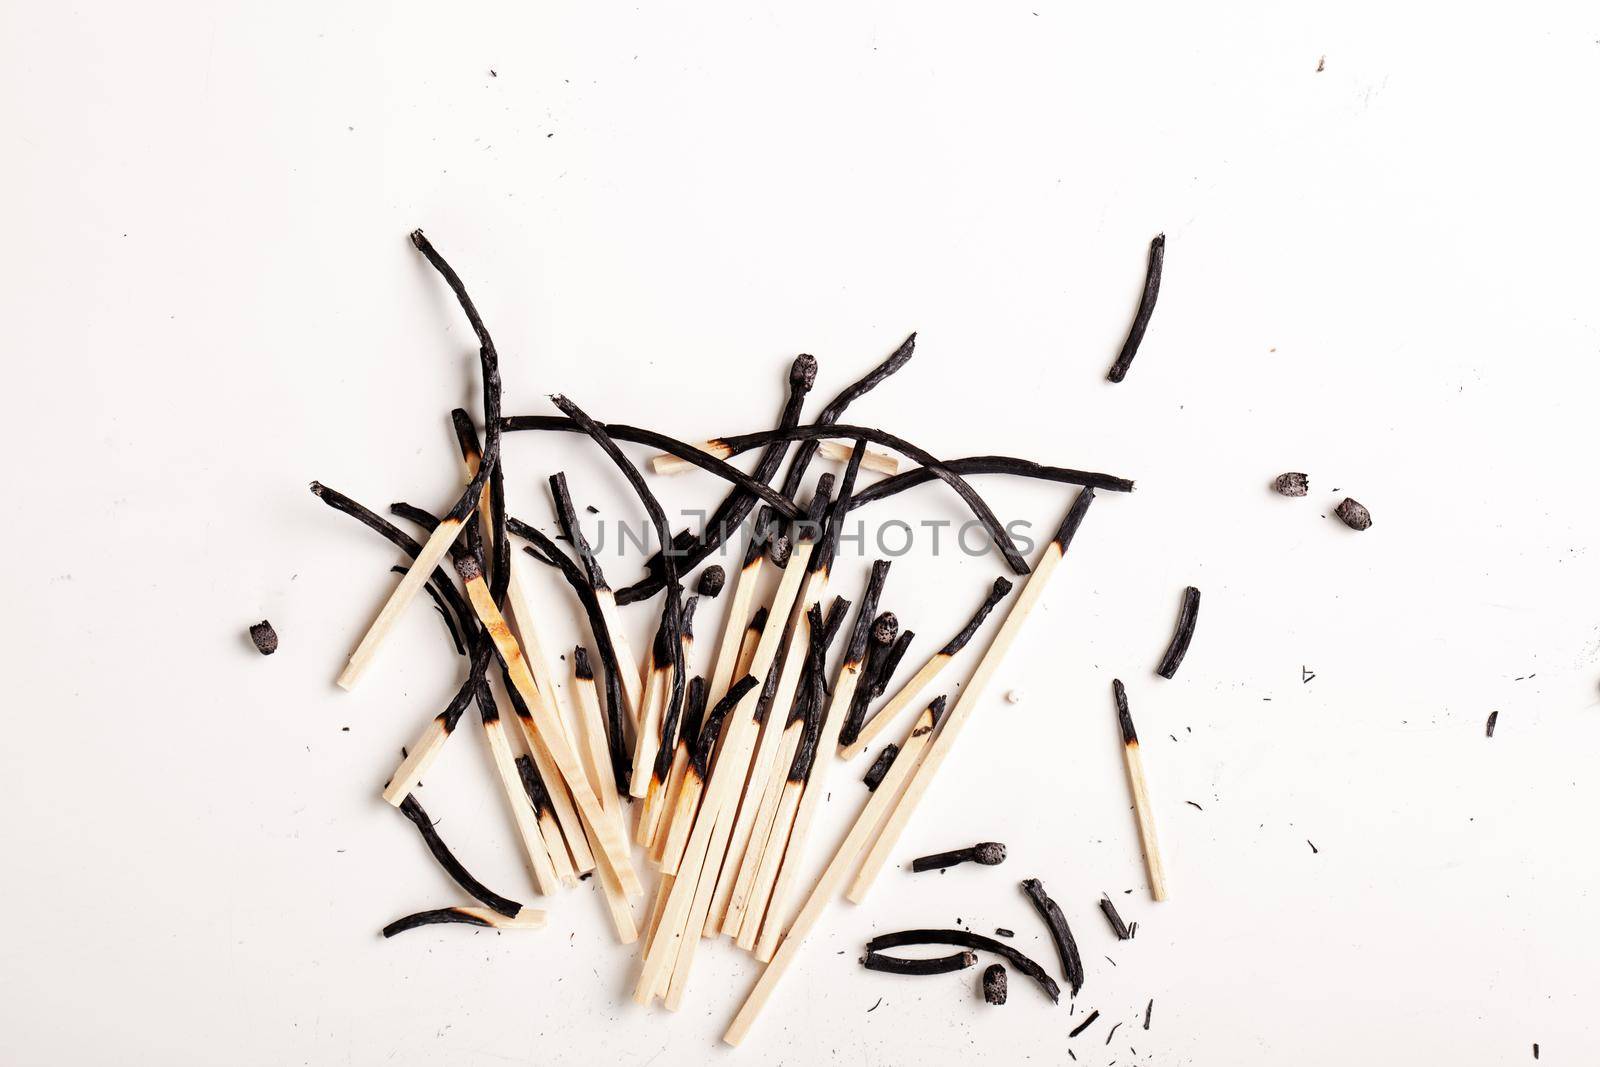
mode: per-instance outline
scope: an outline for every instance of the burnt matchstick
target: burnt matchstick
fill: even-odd
[[[671,454],[661,453],[651,458],[652,472],[658,475],[674,475],[691,469],[694,465]],[[883,452],[869,451],[863,462],[864,469],[892,476],[899,472],[899,461],[895,456]],[[834,462],[847,462],[852,448],[849,442],[826,440],[819,444],[817,455],[822,459]],[[717,458],[726,460],[733,455],[731,447],[717,438],[696,443],[695,447]]]
[[[874,741],[878,734],[936,680],[953,658],[967,646],[997,605],[1014,588],[1008,578],[998,577],[979,608],[958,633],[927,661],[919,669],[882,709],[858,729],[853,740],[843,745],[841,758],[852,759]]]
[[[1113,680],[1113,693],[1122,734],[1124,763],[1134,804],[1141,843],[1144,854],[1152,899],[1162,901],[1167,900],[1167,892],[1164,866],[1160,855],[1153,812],[1143,767],[1141,751],[1129,708],[1125,688],[1120,680]]]
[[[474,697],[477,679],[482,676],[481,668],[486,667],[492,655],[492,646],[485,640],[475,652],[468,676],[444,710],[427,724],[419,737],[409,746],[401,763],[382,789],[383,800],[398,807],[412,792],[436,759]]]
[[[1197,622],[1201,593],[1196,587],[1190,586],[1185,589],[1179,616],[1173,637],[1157,670],[1158,675],[1170,680],[1174,677],[1188,650]]]
[[[858,684],[840,735],[841,742],[847,744],[857,740],[868,707],[878,685],[884,658],[890,654],[890,650],[899,637],[899,622],[893,612],[884,611],[873,623],[871,630],[871,643],[862,673],[862,680]]]
[[[403,932],[425,926],[439,924],[459,924],[503,930],[535,930],[544,928],[548,915],[543,911],[524,908],[516,917],[507,917],[485,908],[469,907],[449,907],[410,914],[394,921],[383,928],[382,933],[386,939]]]
[[[499,462],[501,430],[501,385],[497,352],[489,334],[458,275],[418,229],[411,234],[412,242],[449,285],[478,338],[483,390],[486,437],[483,463],[469,484],[416,555],[415,562],[390,595],[350,657],[336,683],[343,689],[353,689],[399,618],[454,543],[464,524],[479,505],[483,490]]]
[[[918,873],[934,870],[941,870],[967,862],[973,862],[987,866],[999,865],[1006,859],[1007,851],[1004,844],[996,842],[982,842],[969,847],[925,856],[915,859],[911,866],[912,871]]]
[[[879,755],[863,777],[863,781],[869,791],[875,791],[879,786],[898,755],[900,750],[899,746],[893,743],[889,743],[884,746]]]
[[[604,812],[617,833],[626,833],[624,807],[618,789],[608,786],[606,778],[609,753],[604,722],[593,670],[585,646],[574,646],[570,662],[572,691],[578,708],[578,731],[584,766],[599,795]],[[607,863],[597,864],[608,912],[620,944],[632,944],[638,939],[638,929],[625,891]]]
[[[991,680],[1035,608],[1053,574],[1060,565],[1095,495],[1095,490],[1086,487],[1080,491],[1011,608],[917,772],[885,824],[846,895],[854,904],[862,902],[950,751]]]
[[[673,752],[671,766],[668,772],[655,833],[650,845],[652,861],[659,865],[666,848],[670,826],[669,815],[675,811],[677,801],[682,792],[694,746],[698,741],[707,708],[709,687],[704,676],[693,679],[686,700],[684,718]]]
[[[870,951],[861,961],[865,969],[886,973],[910,976],[929,976],[955,972],[972,967],[977,961],[976,953],[970,950],[964,950],[942,957],[911,959]]]
[[[802,670],[805,689],[797,700],[779,749],[775,768],[786,772],[772,775],[762,808],[757,813],[757,825],[768,825],[764,846],[756,867],[744,918],[735,943],[748,951],[755,948],[790,837],[800,801],[813,765],[825,709],[823,680],[827,651],[850,606],[842,597],[836,597],[825,621],[815,603],[808,612],[809,649]],[[771,813],[763,824],[763,815],[770,799]]]
[[[1124,922],[1111,899],[1107,896],[1103,896],[1099,903],[1100,909],[1106,918],[1118,940],[1129,940],[1132,936],[1129,926]]]
[[[699,938],[685,936],[689,930],[698,933],[710,908],[713,878],[701,878],[703,868],[714,876],[721,864],[732,815],[724,810],[738,801],[738,787],[750,765],[751,735],[755,730],[753,689],[746,692],[729,717],[729,728],[703,795],[661,922],[649,943],[634,994],[636,1001],[647,1004],[669,967],[676,981],[670,983],[667,1001],[669,1008],[681,995]],[[749,674],[764,679],[772,668],[815,545],[815,532],[827,499],[827,490],[819,485],[793,551],[795,565],[786,570],[773,597],[768,619],[751,662]],[[703,899],[704,904],[696,909],[695,901]],[[702,882],[712,886],[702,893]],[[823,482],[831,483],[831,477],[824,475]]]
[[[646,688],[636,659],[626,638],[616,601],[598,561],[579,524],[564,472],[557,472],[548,479],[558,524],[572,547],[585,574],[613,649],[626,707],[625,719],[639,737],[640,725],[647,712]],[[635,777],[639,772],[639,758],[636,751],[631,764]]]
[[[480,679],[475,694],[485,735],[497,775],[509,806],[532,873],[539,892],[546,895],[558,892],[562,884],[576,885],[576,877],[553,819],[550,826],[555,842],[546,838],[539,817],[526,793],[500,719],[497,707],[484,680]]]
[[[565,885],[574,885],[577,877],[595,870],[596,860],[589,847],[582,820],[573,805],[569,791],[563,783],[546,741],[540,734],[531,710],[502,668],[502,677],[533,766],[540,782],[547,785],[542,794],[548,805],[541,807],[537,804],[541,834],[545,840],[558,876]],[[480,684],[484,700],[494,699],[485,678]],[[563,734],[568,744],[573,744],[570,735]],[[560,714],[551,708],[553,717]]]
[[[493,892],[472,875],[454,855],[439,836],[431,819],[415,796],[408,796],[400,807],[400,811],[415,825],[427,848],[447,874],[465,891],[480,902],[507,917],[514,917],[522,911],[524,905]]]
[[[986,1003],[998,1006],[1006,1004],[1008,995],[1008,976],[1004,965],[996,963],[986,968],[982,975],[981,990]]]
[[[1041,881],[1037,879],[1028,879],[1021,882],[1021,887],[1038,912],[1048,928],[1058,953],[1071,994],[1074,998],[1081,989],[1084,981],[1084,972],[1078,948],[1063,913],[1054,900],[1045,891]]]
[[[889,812],[902,787],[919,764],[945,706],[945,697],[938,697],[917,717],[901,746],[901,753],[854,821],[843,842],[838,846],[785,931],[780,932],[778,947],[722,1038],[725,1043],[735,1046],[741,1043],[798,955],[805,940],[849,874],[882,818]]]
[[[913,929],[875,936],[867,944],[867,950],[871,952],[917,945],[951,945],[998,955],[1040,985],[1053,1002],[1059,1002],[1060,990],[1053,978],[1036,962],[1010,945],[971,931],[952,929]]]
[[[278,650],[278,635],[268,619],[249,626],[249,633],[253,643],[262,656],[270,656]],[[447,614],[446,621],[454,634],[454,628]],[[431,585],[428,590],[433,591]]]
[[[691,681],[689,690],[682,705],[667,715],[661,725],[659,745],[655,753],[644,802],[640,807],[637,842],[654,851],[655,840],[662,831],[673,763],[676,758],[682,721],[690,712],[689,704],[698,698],[703,713],[706,698],[704,690],[706,680],[702,677]],[[702,690],[698,697],[693,692],[696,680]],[[689,643],[686,636],[684,643],[686,660]],[[691,598],[690,607],[694,604],[696,598]]]
[[[606,819],[600,802],[565,736],[563,728],[548,706],[537,700],[535,683],[519,645],[493,601],[478,562],[470,555],[456,560],[456,568],[466,587],[470,602],[494,642],[513,686],[531,708],[537,732],[543,739],[582,816],[595,831],[601,851],[630,897],[642,894],[642,888],[632,867],[626,838]]]
[[[544,784],[531,756],[524,754],[517,754],[514,761],[524,792],[537,815],[541,834],[558,879],[564,885],[573,886],[577,881],[577,873],[570,861],[567,847],[554,811],[551,794]]]
[[[1115,384],[1123,381],[1139,348],[1156,305],[1163,270],[1165,238],[1164,234],[1159,234],[1150,241],[1146,279],[1136,313],[1119,355],[1107,374],[1107,379]]]

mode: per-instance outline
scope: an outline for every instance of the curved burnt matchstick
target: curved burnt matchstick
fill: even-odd
[[[1150,242],[1145,284],[1135,316],[1118,357],[1107,374],[1108,380],[1114,383],[1122,382],[1136,354],[1156,305],[1163,270],[1165,238],[1163,233],[1158,235]]]
[[[478,336],[487,440],[479,470],[417,555],[415,565],[391,592],[371,625],[367,628],[336,682],[341,688],[353,690],[398,619],[453,542],[459,529],[480,503],[485,486],[499,463],[500,448],[501,386],[497,353],[491,338],[459,278],[418,229],[411,234],[412,241],[450,286]],[[497,591],[503,595],[503,584]],[[498,527],[493,532],[503,534]]]
[[[812,425],[786,430],[726,439],[731,444],[758,440],[786,438],[811,442],[823,437],[844,437],[881,444],[903,454],[921,465],[946,484],[961,497],[973,514],[985,527],[999,550],[1015,573],[1026,574],[1030,571],[1014,541],[984,500],[963,478],[946,467],[937,457],[906,440],[882,430],[850,425]]]
[[[986,951],[1002,957],[1041,986],[1054,1002],[1059,1003],[1060,988],[1051,976],[1036,962],[1011,946],[986,936],[963,930],[945,929],[913,929],[875,936],[866,946],[869,952],[914,945],[936,944],[957,946],[979,951]]]
[[[1160,855],[1152,804],[1150,798],[1142,761],[1142,753],[1132,719],[1125,688],[1120,679],[1113,679],[1113,693],[1123,740],[1124,764],[1133,800],[1152,898],[1158,902],[1167,899],[1164,865]]]
[[[666,714],[672,717],[680,714],[687,679],[682,644],[680,637],[683,609],[678,571],[671,545],[672,532],[663,509],[636,466],[620,450],[604,428],[568,398],[555,394],[550,399],[563,413],[573,420],[606,454],[630,484],[649,516],[662,549],[666,596],[662,614],[662,622],[672,659],[671,687]],[[635,787],[633,795],[640,795],[641,790]],[[637,780],[631,784],[640,786]]]
[[[498,603],[503,602],[510,580],[509,555],[500,547],[506,544],[506,509],[504,495],[503,461],[489,474],[488,489],[489,524],[493,553],[490,588]],[[456,408],[451,411],[452,424],[463,459],[474,473],[481,466],[483,453],[469,415],[463,408]]]
[[[1170,644],[1157,670],[1158,675],[1170,680],[1175,676],[1187,651],[1196,626],[1201,595],[1197,587],[1189,586],[1185,590],[1175,631]]]
[[[1062,964],[1072,996],[1076,996],[1084,983],[1084,972],[1078,948],[1065,918],[1058,905],[1045,891],[1040,879],[1027,879],[1020,885],[1048,927]]]
[[[977,959],[975,952],[969,949],[945,956],[921,959],[909,959],[870,951],[861,961],[866,969],[886,973],[910,976],[928,976],[955,972],[972,967]]]
[[[713,512],[700,535],[686,529],[674,535],[673,546],[682,558],[684,568],[691,567],[719,548],[734,534],[757,502],[758,495],[736,485]],[[805,398],[813,386],[817,369],[815,357],[801,353],[791,364],[787,399],[778,425],[781,429],[798,425]],[[651,596],[661,588],[664,579],[659,554],[646,562],[646,577],[618,593],[619,601],[624,604]],[[775,442],[767,446],[758,460],[752,478],[763,486],[771,481],[787,449],[787,442]]]
[[[399,810],[415,825],[428,849],[440,865],[453,880],[472,897],[505,916],[514,917],[522,910],[523,905],[493,892],[471,875],[440,838],[431,819],[415,796],[411,794],[402,803]]]
[[[503,930],[518,929],[543,929],[548,918],[544,911],[525,909],[515,917],[507,917],[486,909],[467,907],[449,907],[410,914],[394,921],[383,928],[383,937],[389,938],[406,931],[429,925],[442,924],[459,924]]]
[[[937,653],[928,660],[896,694],[893,698],[861,727],[852,742],[843,747],[841,758],[851,759],[861,752],[923,691],[935,681],[952,659],[965,648],[997,605],[1014,588],[1010,580],[1002,576],[996,579],[984,601],[962,629]]]

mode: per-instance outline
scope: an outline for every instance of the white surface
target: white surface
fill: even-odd
[[[1018,945],[1057,965],[1015,881],[1041,876],[1077,929],[1091,975],[1078,1004],[1106,1018],[1072,1045],[1080,1063],[1452,1063],[1595,1062],[1592,1006],[1600,653],[1595,461],[1597,165],[1591,110],[1600,81],[1600,18],[1591,5],[1533,5],[1501,13],[1369,5],[869,5],[250,5],[7,4],[0,31],[8,240],[0,291],[6,334],[5,798],[0,1060],[9,1063],[688,1063],[710,1056],[755,967],[722,946],[704,954],[679,1017],[627,1002],[634,957],[614,944],[592,888],[552,900],[546,932],[499,936],[454,929],[378,939],[389,918],[460,899],[377,790],[405,744],[458,682],[437,618],[420,603],[355,695],[332,680],[390,584],[394,551],[305,492],[316,477],[378,507],[400,497],[439,509],[458,484],[445,411],[477,397],[468,327],[404,235],[421,224],[467,278],[505,353],[508,411],[546,411],[545,393],[562,390],[600,415],[697,437],[767,425],[794,352],[818,354],[823,398],[919,329],[917,359],[857,412],[944,455],[1003,451],[1137,477],[1139,492],[1097,502],[1068,564],[905,841],[904,856],[989,837],[1012,846],[1004,868],[887,878],[865,907],[837,907],[743,1052],[746,1062],[1060,1062],[1072,1020],[1020,979],[999,1012],[976,1001],[976,973],[917,982],[863,974],[854,961],[870,932],[923,923],[1017,928]],[[501,892],[530,893],[476,730],[463,731],[422,791],[448,841]],[[932,648],[976,602],[998,561],[948,556],[897,562],[886,599]],[[1128,679],[1159,810],[1174,900],[1146,902],[1108,692],[1113,673]],[[607,516],[638,515],[619,479],[585,446],[523,436],[508,453],[515,510],[546,520],[543,477],[559,466]],[[1167,284],[1143,351],[1123,386],[1102,381],[1132,312],[1150,235],[1168,233]],[[1152,676],[1185,583],[1206,591],[1198,638],[1175,683]],[[1064,494],[987,478],[979,485],[1003,515],[1053,524]],[[1104,889],[1141,925],[1136,943],[1115,946],[1093,903]],[[673,506],[705,506],[721,487],[692,474],[659,483]],[[1328,516],[1340,489],[1370,506],[1376,525],[1356,536]],[[911,519],[962,516],[936,486],[901,499]],[[1312,496],[1285,501],[1265,489],[1280,470],[1310,471]],[[263,615],[278,626],[283,650],[263,661],[244,634]],[[826,835],[855,803],[852,768],[837,770]]]

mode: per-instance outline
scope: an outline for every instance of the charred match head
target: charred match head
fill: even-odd
[[[875,644],[885,646],[892,644],[896,639],[899,633],[899,622],[897,617],[893,612],[885,611],[874,620],[872,627],[872,638]]]
[[[271,655],[278,649],[278,637],[270,622],[266,620],[262,621],[249,627],[249,634],[257,650],[263,655]]]
[[[791,366],[789,381],[792,388],[803,393],[808,392],[813,388],[818,370],[818,362],[813,355],[803,353],[796,357]]]
[[[1299,472],[1288,472],[1278,476],[1273,483],[1273,487],[1277,493],[1289,497],[1303,497],[1307,495],[1309,487],[1309,479],[1307,474]]]
[[[1003,1005],[1007,1002],[1008,988],[1008,976],[1005,967],[997,963],[989,966],[984,970],[982,978],[982,990],[985,1001],[992,1005]]]
[[[1344,524],[1353,530],[1364,531],[1372,526],[1372,518],[1367,508],[1352,498],[1347,497],[1335,508],[1335,514]]]
[[[966,862],[973,862],[987,866],[998,865],[1004,861],[1007,853],[1004,845],[997,842],[982,842],[970,847],[922,857],[913,861],[912,870],[919,873],[930,870],[947,868]]]
[[[482,566],[474,554],[464,554],[458,558],[454,560],[455,569],[463,581],[469,583],[483,578]]]
[[[1125,745],[1138,746],[1138,740],[1132,719],[1124,684],[1118,679],[1113,679],[1113,693],[1123,740]]]
[[[726,571],[719,565],[712,565],[702,572],[697,587],[698,594],[709,599],[714,599],[719,596],[725,586],[726,580]]]

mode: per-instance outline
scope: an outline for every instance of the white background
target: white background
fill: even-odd
[[[1600,742],[1595,265],[1600,13],[1587,6],[1057,4],[1024,4],[6,4],[0,35],[6,229],[0,296],[5,332],[4,789],[0,1059],[7,1063],[312,1064],[815,1062],[1063,1061],[1069,1027],[1096,1007],[1103,1021],[1070,1045],[1081,1064],[1473,1063],[1594,1063],[1596,742]],[[836,905],[743,1051],[716,1042],[756,969],[724,943],[704,953],[681,1014],[628,1001],[635,959],[611,940],[593,884],[554,899],[542,934],[433,929],[384,942],[376,931],[396,915],[461,899],[377,790],[407,742],[453,691],[462,668],[420,602],[354,695],[331,682],[393,580],[394,551],[305,491],[317,477],[380,509],[394,498],[442,509],[459,482],[446,410],[478,399],[467,324],[404,235],[420,224],[464,274],[500,343],[510,412],[545,412],[558,389],[599,415],[695,438],[768,426],[796,351],[821,359],[816,406],[918,329],[917,358],[855,413],[945,455],[1003,452],[1136,477],[1134,495],[1105,495],[895,858],[995,837],[1012,846],[1006,866],[917,877],[891,869],[865,906]],[[918,981],[863,973],[854,961],[871,933],[911,925],[1006,926],[1053,971],[1058,964],[1015,882],[1041,876],[1078,931],[1090,976],[1071,1018],[1016,976],[1007,1008],[979,1004],[972,973]],[[422,791],[446,838],[485,881],[514,897],[531,894],[477,730],[464,729]],[[885,599],[933,650],[969,611],[1000,562],[925,551],[895,566]],[[639,516],[621,480],[584,444],[522,435],[507,449],[513,511],[549,526],[544,476],[561,468],[606,518]],[[1128,679],[1158,806],[1174,899],[1147,901],[1107,691],[1113,674]],[[1137,300],[1149,237],[1168,234],[1166,286],[1143,350],[1124,385],[1103,381]],[[1068,495],[991,477],[977,483],[1003,516],[1053,526]],[[1199,635],[1176,681],[1153,676],[1185,584],[1205,590]],[[892,512],[915,522],[964,515],[937,485],[900,498]],[[722,486],[692,474],[660,485],[671,507],[706,507]],[[861,797],[852,766],[835,770],[827,838]],[[1093,904],[1113,893],[1140,937],[1118,946]],[[1376,525],[1355,535],[1330,516],[1345,493],[1369,505]],[[1265,487],[1283,469],[1310,472],[1311,497],[1286,501]],[[283,650],[262,660],[243,633],[262,616],[277,624]],[[539,598],[565,627],[572,601],[540,573]],[[837,589],[858,597],[861,563],[850,562]]]

